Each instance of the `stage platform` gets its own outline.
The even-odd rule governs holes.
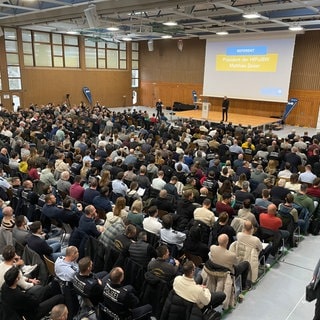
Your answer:
[[[237,125],[241,124],[242,126],[246,127],[250,125],[253,128],[262,127],[265,131],[271,124],[273,127],[273,129],[281,123],[281,119],[272,117],[264,117],[252,115],[246,115],[229,112],[228,115],[228,122],[232,122],[233,125]],[[216,111],[210,110],[206,119],[202,118],[202,110],[198,109],[183,111],[174,111],[164,108],[163,111],[166,117],[172,122],[180,118],[185,119],[189,119],[191,118],[198,121],[204,121],[206,120],[210,122],[217,123],[221,122],[222,112],[220,111]],[[132,106],[127,108],[119,107],[109,108],[117,112],[122,112],[126,109],[130,110],[134,109],[141,112],[148,111],[149,115],[156,114],[156,110],[155,107],[139,106]]]
[[[266,126],[280,124],[282,120],[278,118],[264,117],[252,115],[245,115],[229,112],[228,115],[228,122],[232,122],[232,124],[237,125],[241,124],[241,125],[246,127],[250,125],[252,128],[261,127],[265,128]],[[191,118],[200,121],[206,120],[211,122],[218,123],[222,120],[222,111],[209,111],[206,119],[202,118],[202,110],[196,109],[198,110],[191,110],[175,112],[175,116],[179,118],[187,118],[185,119]]]

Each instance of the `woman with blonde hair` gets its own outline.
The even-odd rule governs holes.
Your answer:
[[[141,200],[135,200],[132,205],[127,217],[129,222],[141,228],[141,229],[143,228],[143,224],[142,223],[144,219],[144,215],[142,212],[143,208],[143,204]]]
[[[84,161],[84,164],[80,171],[80,175],[83,180],[86,180],[87,178],[87,174],[88,172],[91,168],[91,164],[90,160],[86,160],[88,161]]]
[[[114,208],[113,206],[113,211],[108,212],[106,215],[106,220],[104,226],[106,228],[107,228],[112,224],[120,222],[122,223],[123,222],[123,218],[126,218],[128,214],[129,213],[125,210],[126,204],[126,199],[123,197],[119,197],[116,201]]]
[[[99,187],[102,188],[109,185],[111,181],[111,175],[109,170],[103,170],[101,173],[101,179],[99,181]]]
[[[275,175],[277,175],[277,171],[278,161],[276,160],[270,159],[268,162],[268,164],[266,168],[265,167],[265,172],[271,175],[277,176]]]
[[[236,181],[235,186],[241,189],[242,189],[243,182],[248,180],[247,179],[247,178],[245,173],[244,173],[240,174],[240,175],[238,179],[238,181]],[[248,192],[250,192],[250,186],[248,189]]]
[[[113,214],[122,218],[127,217],[128,215],[128,211],[126,209],[126,199],[123,197],[118,197],[116,200],[115,205],[113,209]]]

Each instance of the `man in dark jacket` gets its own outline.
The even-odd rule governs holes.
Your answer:
[[[109,279],[106,284],[103,293],[104,302],[103,304],[105,308],[119,316],[121,319],[131,315],[133,320],[138,319],[144,320],[150,319],[152,309],[151,305],[145,305],[138,307],[139,303],[139,298],[135,294],[135,289],[130,285],[121,286],[124,279],[124,273],[123,269],[119,267],[116,267],[111,270]]]
[[[82,296],[89,298],[93,305],[98,305],[99,302],[102,302],[102,297],[103,289],[106,283],[109,276],[107,272],[103,271],[98,273],[93,273],[92,270],[93,264],[89,256],[84,258],[80,259],[78,263],[79,269],[79,273],[76,274],[73,280],[73,284],[76,291]]]
[[[133,242],[129,247],[128,252],[129,250],[129,255],[131,259],[132,260],[143,267],[145,269],[152,258],[154,258],[157,256],[156,251],[148,242],[147,244],[147,235],[145,231],[141,231],[138,235],[137,240],[137,242]]]
[[[61,244],[60,243],[56,241],[51,239],[46,241],[44,238],[44,235],[42,231],[42,226],[40,221],[34,221],[30,226],[30,230],[32,234],[31,236],[26,239],[28,247],[40,255],[41,259],[44,255],[54,261],[60,256],[63,254],[60,252],[61,248]]]
[[[183,198],[178,200],[177,207],[177,213],[175,221],[175,226],[178,231],[185,231],[187,228],[187,226],[191,219],[193,219],[193,213],[197,206],[193,204],[193,198],[194,198],[192,190],[186,190],[185,192],[184,190]]]
[[[89,205],[85,207],[85,214],[81,216],[80,220],[79,221],[79,230],[83,231],[84,232],[89,236],[93,236],[94,238],[98,238],[103,231],[104,233],[104,227],[95,225],[95,221],[96,215],[97,215],[95,207],[93,205]]]
[[[35,296],[22,291],[17,285],[19,279],[19,275],[20,271],[18,267],[12,267],[6,272],[4,276],[5,282],[1,289],[1,298],[4,308],[4,319],[8,320],[20,318],[24,317],[27,320],[38,320],[45,316],[49,313],[53,306],[64,302],[64,297],[60,294],[52,297],[46,300],[39,301]]]

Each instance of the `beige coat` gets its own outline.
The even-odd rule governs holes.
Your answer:
[[[258,276],[259,258],[259,254],[262,249],[262,244],[258,238],[253,236],[249,236],[245,237],[240,240],[238,236],[238,240],[232,243],[229,249],[230,251],[235,253],[239,261],[240,262],[244,261],[248,261],[250,265],[250,271],[248,277],[249,280],[251,276],[251,281],[254,282],[257,280]],[[260,246],[259,247],[258,241],[260,242]]]

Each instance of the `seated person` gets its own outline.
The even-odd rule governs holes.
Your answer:
[[[3,257],[4,261],[0,263],[0,289],[4,282],[4,276],[7,270],[8,270],[14,266],[19,267],[19,280],[17,283],[18,287],[25,291],[29,291],[34,293],[42,287],[36,286],[41,282],[34,278],[32,279],[29,275],[38,265],[30,266],[25,266],[23,261],[20,256],[16,254],[15,249],[12,245],[8,245],[4,247],[3,253]],[[28,270],[25,273],[24,270]]]
[[[136,236],[137,231],[136,226],[135,226],[132,224],[128,224],[124,232],[116,236],[114,240],[114,244],[115,248],[122,252],[122,251],[127,252],[131,244],[133,243]]]
[[[12,231],[13,238],[19,243],[24,246],[26,245],[27,239],[31,234],[27,225],[27,220],[25,216],[24,215],[20,215],[15,218],[15,226]]]
[[[209,245],[216,244],[217,246],[218,242],[218,239],[219,235],[223,234],[227,234],[228,236],[228,243],[227,248],[229,248],[230,244],[233,242],[236,235],[234,228],[230,226],[228,222],[229,220],[229,216],[227,212],[221,212],[218,219],[215,223],[212,229],[209,240]]]
[[[51,219],[55,219],[61,226],[61,221],[63,210],[62,208],[57,206],[57,200],[54,194],[50,193],[45,196],[45,203],[42,209],[42,212],[43,220],[44,226],[43,224],[44,229],[50,231],[51,229]]]
[[[241,205],[245,199],[250,199],[251,203],[255,203],[255,198],[252,193],[250,193],[248,189],[249,189],[249,182],[247,181],[243,181],[242,185],[242,189],[240,190],[236,190],[235,193],[236,204]]]
[[[147,269],[150,272],[154,275],[165,281],[169,284],[172,285],[173,280],[176,275],[177,275],[180,263],[177,259],[171,258],[170,257],[170,253],[168,247],[165,245],[160,245],[156,250],[157,255],[157,259],[152,259],[149,263]]]
[[[132,205],[128,214],[127,219],[137,227],[142,229],[143,227],[144,214],[143,213],[143,202],[140,200],[135,200]]]
[[[227,212],[230,218],[232,218],[235,214],[236,216],[236,212],[231,205],[232,201],[232,197],[231,193],[223,193],[222,195],[222,199],[221,201],[217,201],[216,206],[216,210],[217,214],[220,214],[222,212]]]
[[[201,229],[202,228],[197,225],[193,225],[190,229],[186,239],[184,242],[183,248],[183,252],[192,254],[193,255],[200,256],[202,260],[202,262],[205,262],[208,258],[209,249],[206,243],[201,242]]]
[[[148,210],[148,217],[144,218],[143,222],[143,226],[144,230],[157,235],[159,236],[160,232],[161,227],[162,229],[162,225],[161,223],[158,219],[158,210],[156,206],[151,206]]]
[[[68,309],[66,305],[64,304],[59,304],[55,306],[54,306],[51,311],[50,314],[50,320],[67,320],[68,318]]]
[[[98,239],[100,242],[104,244],[104,246],[109,246],[109,245],[113,246],[116,238],[121,235],[125,232],[125,225],[123,219],[120,219],[119,221],[112,224],[104,230],[101,234]]]
[[[221,234],[218,238],[218,245],[212,245],[210,248],[210,253],[209,257],[212,262],[216,264],[224,267],[231,271],[236,277],[241,275],[242,287],[243,290],[248,290],[251,286],[251,281],[246,281],[248,280],[248,276],[250,265],[248,261],[243,261],[239,263],[235,253],[228,250],[227,247],[229,240],[227,234]]]
[[[269,204],[271,204],[273,203],[269,200],[270,196],[270,190],[268,189],[263,189],[262,192],[262,198],[256,198],[255,205],[262,208],[267,208]]]
[[[84,211],[84,215],[82,215],[79,221],[79,230],[83,231],[84,232],[89,236],[91,236],[95,238],[98,238],[105,229],[105,228],[101,226],[97,226],[95,223],[95,220],[97,216],[96,208],[92,205],[87,205],[89,206],[86,206]]]
[[[144,320],[150,319],[152,309],[151,305],[145,305],[139,307],[139,298],[135,294],[134,288],[130,285],[121,285],[124,279],[124,272],[122,268],[116,267],[111,270],[109,279],[106,284],[103,291],[103,305],[116,314],[120,316],[120,320],[123,317],[131,315],[133,320],[138,319]]]
[[[15,225],[15,219],[13,214],[13,210],[12,207],[8,206],[6,206],[6,207],[2,209],[3,218],[1,222],[1,227],[7,230],[8,230],[12,231]]]
[[[211,200],[208,198],[207,198],[203,200],[202,207],[198,208],[195,209],[193,213],[194,219],[194,220],[198,220],[203,222],[204,223],[209,227],[212,227],[215,221],[215,217],[214,213],[210,210],[211,208]]]
[[[305,220],[299,218],[298,210],[293,206],[294,197],[292,193],[288,193],[286,197],[286,199],[285,203],[283,203],[279,204],[278,208],[278,212],[282,221],[282,225],[281,229],[287,230],[290,234],[289,239],[289,243],[291,247],[297,246],[296,245],[294,241],[294,231],[298,224],[303,231],[305,228]]]
[[[79,257],[79,253],[77,248],[74,246],[70,246],[66,248],[66,253],[65,257],[61,256],[56,259],[54,269],[55,267],[55,273],[58,279],[63,280],[61,281],[71,282],[73,279],[75,275],[79,270],[77,261]]]
[[[261,227],[274,231],[279,231],[283,239],[287,240],[290,234],[287,230],[281,230],[282,225],[282,221],[277,215],[277,208],[275,204],[270,204],[267,209],[267,213],[261,213],[259,217]]]
[[[79,225],[80,214],[76,213],[80,211],[78,211],[72,210],[72,202],[70,198],[67,198],[63,200],[63,210],[60,218],[63,223],[69,224],[72,229],[73,229]]]
[[[197,284],[194,279],[195,271],[195,264],[191,261],[187,261],[183,266],[183,275],[176,277],[173,284],[173,289],[177,295],[186,300],[195,303],[200,309],[204,310],[208,307],[216,308],[223,302],[226,296],[224,292],[210,292],[208,288],[204,285]]]
[[[251,208],[251,203],[250,199],[245,199],[243,202],[243,207],[239,209],[238,213],[238,217],[242,219],[251,221],[251,222],[254,227],[258,227],[258,223],[254,214],[252,213]]]
[[[46,300],[41,299],[37,299],[34,295],[31,295],[27,292],[22,291],[18,286],[19,277],[20,271],[18,267],[12,267],[5,273],[4,278],[5,282],[1,289],[1,299],[4,306],[4,319],[8,319],[12,316],[12,312],[14,312],[27,320],[39,320],[45,316],[49,314],[50,310],[56,305],[64,302],[64,298],[62,294],[55,295]]]
[[[158,209],[159,210],[167,211],[168,213],[172,212],[172,214],[175,210],[175,205],[172,197],[168,197],[168,193],[167,190],[163,189],[162,189],[157,197],[157,198],[152,199],[151,204],[152,205],[156,206]]]
[[[83,258],[78,261],[79,271],[74,277],[73,282],[74,287],[78,293],[82,296],[89,298],[93,305],[97,306],[96,305],[103,300],[102,296],[103,290],[108,278],[108,274],[105,270],[96,274],[92,272],[93,264],[89,256]]]
[[[277,184],[277,185],[272,187],[270,193],[271,201],[275,204],[277,205],[285,201],[286,194],[287,195],[290,191],[289,189],[285,188],[286,180],[284,179],[280,179]]]
[[[170,245],[176,245],[179,251],[182,249],[183,243],[186,238],[186,234],[172,229],[173,221],[173,217],[169,214],[167,214],[162,217],[162,221],[163,227],[160,231],[160,240]]]
[[[194,196],[193,191],[189,189],[184,191],[183,196],[182,198],[178,200],[177,204],[177,208],[174,223],[175,221],[175,228],[180,231],[184,232],[187,228],[188,224],[193,217],[194,210],[198,207],[194,203]]]
[[[40,221],[34,221],[30,226],[31,236],[27,238],[27,243],[28,247],[40,255],[41,258],[45,255],[50,259],[54,261],[60,256],[62,255],[61,250],[61,245],[60,243],[56,241],[51,239],[47,240],[44,239],[45,235],[42,230],[42,225]]]
[[[108,212],[112,211],[112,207],[111,202],[109,198],[109,188],[106,186],[102,188],[100,192],[100,195],[97,195],[94,199],[93,197],[92,204],[99,210],[105,210],[103,211]]]
[[[238,242],[244,245],[245,249],[244,252],[241,248],[237,253],[237,257],[243,261],[247,257],[251,267],[251,281],[254,282],[257,280],[259,263],[258,262],[264,255],[264,261],[266,261],[270,253],[272,247],[270,243],[264,250],[262,243],[259,238],[253,235],[254,229],[253,224],[248,220],[244,222],[243,230],[237,234],[237,238]],[[252,249],[255,250],[254,254],[250,253]],[[256,257],[253,255],[256,254]]]
[[[152,258],[154,258],[157,256],[156,251],[147,241],[147,235],[145,231],[142,231],[138,234],[137,241],[130,244],[128,251],[129,255],[132,261],[133,261],[141,266],[145,269]]]

